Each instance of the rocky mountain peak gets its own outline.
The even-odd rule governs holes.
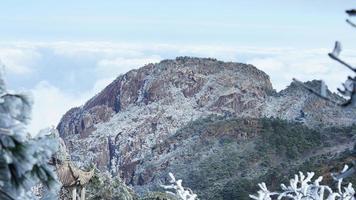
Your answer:
[[[121,75],[104,89],[80,107],[71,109],[63,116],[57,128],[64,139],[71,153],[72,159],[82,165],[96,164],[100,170],[107,170],[122,177],[128,184],[145,187],[149,183],[161,180],[163,170],[182,162],[196,162],[180,154],[181,150],[176,146],[187,141],[191,144],[205,144],[206,137],[201,137],[197,135],[184,135],[184,141],[179,131],[194,122],[214,116],[243,119],[242,125],[249,130],[254,129],[250,134],[240,128],[215,129],[204,134],[217,138],[222,137],[232,137],[237,140],[246,139],[256,136],[260,125],[254,120],[266,117],[272,117],[294,122],[297,120],[312,128],[319,126],[341,126],[355,123],[356,110],[345,110],[330,104],[292,83],[288,88],[278,93],[273,88],[268,75],[254,66],[241,63],[219,61],[211,58],[179,57],[173,60],[165,60],[155,64],[149,64]],[[318,87],[318,81],[306,83],[312,87]],[[207,151],[204,155],[212,153],[209,149],[202,148]]]
[[[192,100],[196,107],[210,107],[210,109],[221,109],[220,107],[223,103],[227,103],[228,99],[233,100],[234,103],[230,102],[230,107],[237,111],[245,108],[236,105],[243,95],[251,90],[251,95],[261,98],[265,97],[267,93],[273,90],[268,75],[251,65],[247,65],[240,63],[226,63],[215,59],[207,58],[178,57],[174,60],[165,60],[156,64],[149,64],[137,70],[132,70],[125,74],[120,76],[110,84],[102,91],[91,99],[83,106],[79,108],[74,108],[66,113],[58,126],[58,129],[62,136],[66,135],[77,134],[85,135],[93,130],[95,124],[107,121],[114,114],[124,111],[128,108],[135,105],[147,105],[154,102],[159,102],[167,105],[174,102],[176,96],[183,95],[184,98]],[[214,93],[224,92],[224,95],[217,97]],[[211,99],[218,100],[214,102],[208,102],[212,105],[205,104]]]

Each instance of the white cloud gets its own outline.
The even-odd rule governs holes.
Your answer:
[[[94,84],[92,89],[88,92],[86,93],[92,94],[94,95],[98,93],[102,90],[112,82],[113,82],[116,77],[110,77],[112,78],[108,77],[110,78],[105,78],[97,80]]]
[[[329,58],[326,54],[332,49],[306,49],[280,48],[268,48],[214,45],[159,44],[145,44],[98,42],[63,42],[37,43],[23,42],[10,44],[0,44],[0,59],[6,65],[7,75],[23,84],[16,87],[22,87],[32,88],[35,103],[33,111],[33,120],[30,127],[32,133],[36,133],[39,129],[52,125],[56,125],[63,114],[72,107],[81,105],[87,100],[99,92],[120,74],[124,73],[132,69],[138,68],[146,64],[158,62],[163,59],[170,59],[181,56],[213,57],[225,61],[232,61],[252,64],[269,74],[274,87],[278,90],[285,88],[295,78],[305,81],[313,79],[324,79],[331,89],[335,91],[350,73],[347,69]],[[356,63],[355,50],[343,51],[341,57],[351,63]],[[48,80],[46,81],[21,82],[23,76],[30,80]],[[77,87],[85,84],[89,84],[84,87]],[[45,73],[40,73],[42,69]]]
[[[71,94],[64,91],[59,88],[52,85],[46,81],[42,81],[37,84],[31,91],[33,97],[34,103],[33,107],[32,118],[29,128],[30,133],[34,135],[38,133],[42,129],[51,126],[56,126],[59,122],[61,118],[70,108],[77,107],[82,105],[88,100],[107,86],[114,79],[100,79],[95,82],[92,89],[85,91],[79,92],[76,94]]]
[[[347,75],[351,74],[349,70],[329,58],[327,55],[328,50],[324,49],[310,50],[294,50],[282,51],[276,54],[257,58],[252,58],[246,62],[250,63],[269,74],[275,89],[280,90],[285,88],[292,80],[292,78],[296,78],[305,81],[316,79],[320,80],[324,80],[332,91],[336,91],[336,88],[340,87],[342,82],[346,79]],[[347,55],[343,58],[352,61],[356,59]]]
[[[285,64],[279,60],[278,60],[274,58],[256,58],[248,61],[248,63],[252,63],[253,65],[258,66],[259,69],[266,72],[269,71],[271,72],[280,71],[282,70]]]
[[[1,62],[5,65],[6,70],[8,73],[19,74],[28,74],[32,72],[34,68],[31,68],[35,62],[41,58],[41,55],[33,49],[10,48],[0,48],[0,58]]]
[[[116,76],[127,72],[132,69],[136,69],[145,65],[149,63],[156,63],[163,59],[162,58],[158,56],[148,56],[150,57],[140,58],[127,58],[119,57],[111,59],[103,59],[98,61],[96,71],[101,75],[105,77]]]
[[[29,130],[31,134],[37,134],[39,130],[53,125],[54,127],[58,123],[61,117],[69,108],[80,105],[84,99],[73,96],[66,94],[58,88],[45,81],[42,81],[36,85],[34,89],[31,91],[33,95],[34,101],[32,116],[32,120],[29,126]]]
[[[60,55],[70,57],[92,56],[107,57],[119,56],[126,57],[143,57],[142,51],[141,53],[142,48],[137,48],[137,45],[132,45],[121,43],[99,42],[56,42],[54,43],[46,44],[42,44],[42,46],[47,47],[49,46],[57,55]]]

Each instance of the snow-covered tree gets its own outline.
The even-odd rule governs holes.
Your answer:
[[[278,192],[273,192],[269,191],[265,183],[257,184],[260,188],[256,195],[250,195],[250,198],[257,200],[269,200],[276,199],[281,200],[281,199],[304,200],[355,200],[355,191],[350,182],[346,187],[342,187],[343,178],[337,180],[338,184],[337,190],[333,191],[330,186],[320,184],[323,178],[321,176],[313,181],[314,172],[308,172],[306,176],[300,171],[298,176],[296,174],[294,178],[290,180],[290,185],[288,186],[281,184],[282,191]],[[348,166],[346,165],[341,173],[348,171]]]
[[[111,173],[107,171],[101,172],[100,170],[96,170],[96,172],[90,183],[87,185],[88,195],[88,200],[109,200],[113,199],[118,200],[136,200],[137,198],[134,192],[130,187],[125,184],[123,180],[118,176],[113,177]]]
[[[197,195],[193,193],[191,189],[187,188],[184,188],[182,185],[182,180],[176,180],[175,176],[171,173],[169,173],[169,175],[171,179],[170,181],[171,185],[160,185],[165,189],[170,191],[166,191],[166,193],[171,194],[177,198],[183,200],[198,200]]]
[[[3,77],[2,69],[0,66],[0,199],[7,200],[17,200],[38,199],[30,189],[41,184],[50,190],[43,195],[43,199],[55,199],[56,191],[60,188],[53,169],[47,163],[58,146],[57,140],[43,132],[34,138],[31,138],[30,134],[25,130],[30,118],[32,102],[28,95],[22,94],[17,94],[9,93],[6,89]]]

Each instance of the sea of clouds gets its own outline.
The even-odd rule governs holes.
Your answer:
[[[149,63],[156,63],[163,59],[173,59],[178,56],[212,57],[225,61],[231,61],[252,64],[269,74],[274,88],[278,91],[284,89],[295,78],[305,81],[315,79],[323,79],[332,91],[341,86],[347,75],[353,75],[350,71],[329,58],[326,54],[333,48],[327,49],[264,48],[256,47],[217,45],[157,44],[144,44],[109,42],[74,42],[65,41],[61,42],[28,42],[6,43],[0,44],[0,59],[5,68],[6,79],[11,89],[30,91],[34,97],[33,118],[28,130],[35,135],[40,129],[57,124],[64,113],[72,107],[82,105],[87,100],[99,92],[119,75]],[[355,50],[345,50],[340,56],[352,64],[356,63]]]

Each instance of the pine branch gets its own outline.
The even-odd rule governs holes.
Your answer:
[[[351,9],[349,10],[344,11],[350,16],[356,16],[356,9]]]
[[[0,188],[0,193],[7,197],[9,200],[15,200],[15,198],[14,198],[10,195],[6,193],[6,192],[1,189]]]

